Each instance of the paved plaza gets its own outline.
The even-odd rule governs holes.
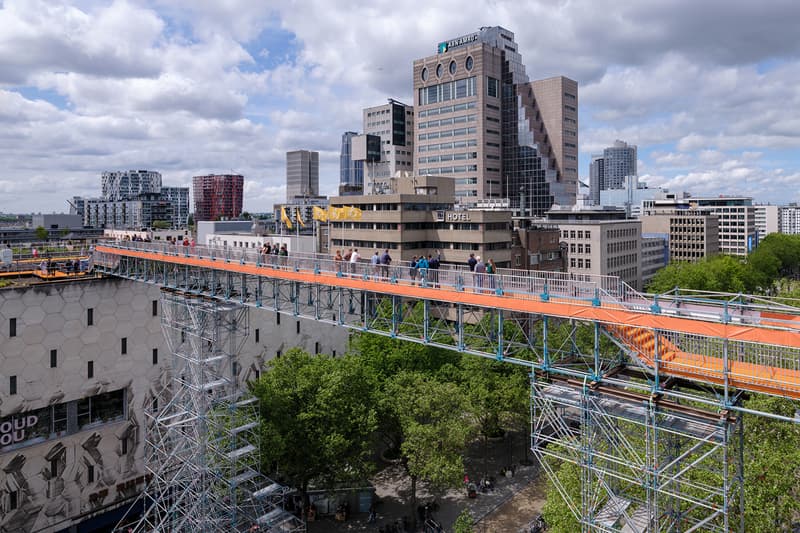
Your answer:
[[[507,438],[498,442],[484,442],[481,438],[470,446],[466,460],[467,474],[471,480],[478,481],[485,471],[496,480],[494,490],[479,493],[475,499],[468,498],[465,487],[435,495],[428,491],[423,483],[417,484],[417,505],[435,500],[440,507],[433,515],[446,531],[451,531],[452,525],[463,509],[468,508],[477,522],[475,532],[518,532],[539,513],[544,502],[544,476],[539,476],[539,469],[534,465],[521,465],[520,460],[524,456],[523,439],[518,433],[513,439],[514,476],[500,476],[501,469],[509,464],[511,449]],[[308,524],[308,533],[359,532],[379,532],[388,526],[402,523],[404,516],[410,522],[412,510],[409,504],[411,482],[400,465],[387,465],[371,479],[379,502],[377,506],[377,520],[373,523],[367,523],[368,513],[354,514],[345,522],[337,522],[331,517],[323,517]]]

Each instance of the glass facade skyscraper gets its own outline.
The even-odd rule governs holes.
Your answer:
[[[353,139],[359,135],[355,132],[345,132],[342,136],[342,140],[340,156],[340,175],[339,196],[363,194],[364,176],[364,161],[354,160],[352,156]]]

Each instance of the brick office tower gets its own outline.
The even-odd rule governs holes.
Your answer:
[[[578,88],[576,82],[562,76],[530,82],[512,32],[500,27],[484,27],[477,32],[439,43],[436,54],[414,61],[414,171],[420,175],[445,175],[454,178],[459,204],[466,205],[479,203],[485,199],[509,198],[511,207],[524,215],[541,216],[554,204],[574,206],[577,189],[578,121]]]
[[[236,218],[241,214],[243,201],[243,186],[244,178],[240,175],[208,175],[193,177],[194,198],[195,206],[195,221],[210,221]]]

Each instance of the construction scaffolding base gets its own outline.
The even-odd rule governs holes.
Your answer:
[[[696,531],[725,532],[742,530],[742,420],[726,412],[713,413],[700,410],[686,402],[682,404],[663,401],[657,396],[639,395],[623,389],[569,380],[558,380],[534,376],[532,380],[532,450],[583,531],[621,531],[626,533]],[[569,484],[564,463],[577,465],[578,479]]]
[[[282,508],[287,489],[259,474],[258,416],[256,399],[243,394],[237,382],[238,367],[236,357],[248,333],[248,308],[243,305],[166,289],[162,291],[162,327],[172,354],[164,389],[154,395],[152,408],[147,412],[146,467],[152,478],[144,494],[144,514],[134,527],[134,531],[153,532],[303,532],[306,528],[301,520]]]

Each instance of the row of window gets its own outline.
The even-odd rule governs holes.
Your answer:
[[[582,231],[584,230],[568,230],[564,229],[566,230],[562,230],[562,238],[567,238],[574,239],[576,238],[581,239],[585,238],[587,239],[591,239],[591,230]]]
[[[458,160],[477,159],[477,152],[463,152],[465,153],[444,154],[418,158],[418,163],[431,163],[451,161]]]
[[[452,130],[448,130],[437,132],[424,133],[418,135],[418,140],[434,139],[450,137],[455,137],[472,134],[476,133],[476,127],[470,127],[468,128],[460,128]]]
[[[473,172],[477,171],[477,165],[466,165],[462,166],[457,166],[436,168],[420,169],[419,174],[422,175],[444,175],[456,173],[469,172]]]
[[[629,240],[619,242],[607,243],[607,253],[616,253],[622,251],[627,251],[639,249],[639,245],[637,241]]]
[[[439,107],[420,111],[418,114],[419,118],[423,118],[428,116],[432,116],[454,112],[475,109],[476,107],[476,103],[475,101]]]
[[[428,105],[451,100],[469,97],[476,96],[476,79],[474,76],[469,78],[447,82],[418,89],[418,93],[419,105]]]
[[[477,140],[473,139],[462,141],[457,141],[445,143],[425,145],[419,145],[419,152],[423,152],[443,150],[456,149],[460,148],[477,146]],[[487,143],[488,146],[491,143]]]
[[[575,244],[577,243],[570,243],[570,253],[577,253],[584,254],[582,253],[591,254],[591,244],[587,243],[585,244],[581,243]]]
[[[586,259],[580,258],[570,258],[570,268],[580,268],[591,269],[591,259],[587,258]]]
[[[17,336],[17,318],[9,318],[9,338]],[[94,308],[86,308],[86,318],[87,326],[94,326]],[[152,300],[152,316],[158,316],[158,300]]]
[[[476,121],[476,114],[471,114],[469,115],[463,115],[455,117],[452,117],[424,122],[418,124],[418,129],[425,129],[431,127],[436,127]]]
[[[468,56],[465,60],[464,66],[467,71],[471,71],[474,65],[474,61],[472,56]],[[455,60],[451,60],[448,66],[448,71],[451,75],[455,75],[457,68],[457,64]],[[444,74],[444,66],[440,63],[435,67],[435,71],[437,78],[441,78]],[[428,68],[424,66],[420,73],[422,81],[427,81],[429,77]]]

